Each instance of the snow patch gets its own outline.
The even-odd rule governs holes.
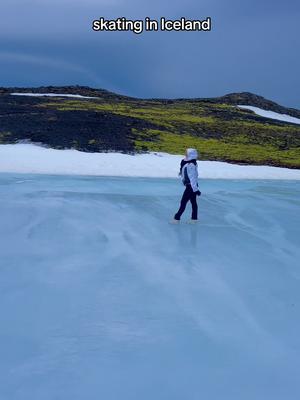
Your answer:
[[[19,96],[41,97],[65,97],[76,98],[91,99],[95,99],[99,97],[84,96],[75,94],[71,94],[53,93],[10,93],[10,95]]]
[[[260,116],[267,118],[295,124],[300,124],[300,119],[291,116],[286,114],[282,114],[271,111],[265,110],[257,107],[245,105],[238,105],[239,108],[249,110]]]
[[[5,145],[0,145],[0,172],[53,174],[64,175],[84,175],[107,176],[142,177],[173,178],[178,177],[179,165],[183,155],[172,155],[165,153],[153,153],[132,155],[117,153],[91,153],[83,152],[71,149],[67,150],[58,150],[39,146],[32,144],[7,144]],[[224,162],[210,161],[199,161],[199,174],[200,178],[216,179],[281,179],[300,180],[300,170],[295,170],[283,168],[264,166],[244,166],[232,164]]]

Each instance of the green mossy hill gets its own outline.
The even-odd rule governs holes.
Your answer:
[[[51,87],[28,89],[26,91],[78,94],[97,98],[86,99],[10,96],[9,93],[25,91],[19,88],[0,89],[0,114],[1,118],[0,143],[10,143],[25,139],[45,144],[57,148],[74,148],[84,151],[122,151],[126,152],[153,151],[163,151],[181,155],[186,147],[195,147],[199,149],[202,159],[211,160],[220,160],[245,164],[264,164],[296,168],[300,168],[300,126],[256,116],[253,112],[237,108],[235,104],[247,104],[300,117],[300,111],[287,109],[261,97],[247,93],[227,95],[222,98],[208,99],[186,99],[164,100],[156,99],[146,100],[127,97],[103,90],[75,86],[77,87]]]

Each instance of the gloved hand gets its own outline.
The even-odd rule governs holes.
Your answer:
[[[201,192],[198,190],[194,193],[198,196],[201,196]]]

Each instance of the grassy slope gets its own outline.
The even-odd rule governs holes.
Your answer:
[[[66,93],[74,93],[97,96],[99,98],[87,100],[64,98],[38,98],[17,96],[10,96],[8,92],[25,90],[23,89],[0,88],[0,143],[12,143],[26,139],[36,142],[41,142],[55,148],[74,148],[84,151],[107,151],[112,150],[129,152],[144,151],[163,151],[175,154],[182,154],[186,147],[195,147],[200,151],[201,159],[226,161],[250,164],[264,164],[300,168],[300,126],[260,117],[249,111],[239,109],[234,105],[239,103],[250,104],[272,109],[278,112],[289,112],[297,117],[300,111],[285,108],[258,96],[247,93],[229,95],[221,98],[209,99],[146,100],[130,98],[105,91],[82,87],[68,87],[64,88],[52,87],[46,88],[25,89],[28,91]]]
[[[186,147],[195,147],[199,149],[203,159],[220,160],[243,163],[277,165],[300,168],[300,126],[283,123],[258,117],[249,111],[240,110],[233,106],[225,104],[214,104],[198,101],[178,101],[172,102],[132,100],[115,102],[97,101],[62,100],[45,102],[41,107],[52,108],[61,111],[90,111],[135,118],[151,123],[155,127],[147,128],[142,127],[138,129],[132,127],[132,138],[135,150],[163,151],[176,154],[183,153]],[[97,144],[98,138],[90,138],[90,143]]]

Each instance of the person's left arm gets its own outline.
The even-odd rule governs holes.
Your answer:
[[[198,169],[196,164],[190,163],[187,167],[187,171],[190,182],[193,192],[195,192],[199,191],[198,186]]]

